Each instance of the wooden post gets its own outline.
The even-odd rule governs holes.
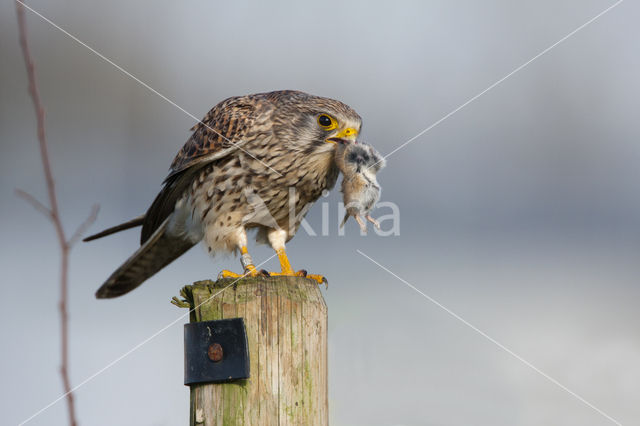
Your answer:
[[[201,281],[185,287],[181,293],[192,309],[190,316],[191,322],[243,317],[246,327],[250,361],[250,379],[221,384],[200,384],[191,386],[190,426],[238,425],[328,425],[327,346],[327,308],[316,282],[310,279],[298,277],[247,278],[239,279],[221,279],[216,282]]]

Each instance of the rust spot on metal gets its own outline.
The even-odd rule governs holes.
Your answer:
[[[222,360],[223,356],[223,350],[221,345],[217,343],[214,343],[209,346],[208,351],[208,356],[211,361],[216,362]]]

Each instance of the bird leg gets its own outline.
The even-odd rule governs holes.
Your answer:
[[[276,249],[276,251],[278,258],[280,262],[282,272],[280,273],[283,275],[295,275],[295,274],[291,266],[285,251],[284,247],[282,248]]]
[[[291,276],[304,277],[312,279],[319,284],[325,284],[328,288],[328,281],[324,276],[315,274],[308,274],[306,270],[294,271],[291,266],[287,256],[284,248],[276,250],[281,266],[282,272],[278,273],[274,272],[268,273],[272,276]]]
[[[296,276],[309,278],[314,280],[319,284],[324,284],[328,287],[328,281],[323,275],[307,274],[307,270],[302,270],[295,272],[291,266],[285,251],[286,232],[282,230],[273,230],[269,232],[268,237],[270,243],[277,254],[281,267],[281,273],[270,273],[271,276]]]
[[[257,276],[268,276],[269,274],[262,270],[258,271],[256,267],[254,266],[252,258],[249,254],[247,248],[247,237],[245,227],[241,227],[236,230],[235,239],[235,244],[241,255],[241,262],[244,272],[243,274],[239,274],[226,270],[221,271],[218,278],[240,278],[248,276],[254,277]]]
[[[244,270],[244,274],[238,274],[231,271],[225,270],[221,271],[218,278],[239,278],[247,276],[256,276],[261,275],[261,272],[257,270],[253,263],[252,259],[248,252],[247,247],[244,245],[240,247],[241,259],[241,263]]]

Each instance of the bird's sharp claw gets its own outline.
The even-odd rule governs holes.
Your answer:
[[[325,284],[326,288],[328,288],[328,281],[325,276],[313,274],[309,274],[305,277],[308,278],[312,279],[315,281],[320,285],[321,284]]]
[[[271,272],[270,274],[267,270],[264,269],[259,270],[260,276],[269,277],[271,276]]]

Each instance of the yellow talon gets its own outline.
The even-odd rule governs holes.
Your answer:
[[[253,264],[250,264],[246,266],[246,269],[245,273],[249,276],[255,276],[259,275],[259,271],[257,270]]]
[[[324,284],[325,284],[325,288],[328,288],[328,281],[325,276],[314,274],[309,274],[305,277],[308,278],[315,280],[319,285]]]
[[[276,250],[276,252],[280,262],[282,271],[278,272],[269,273],[265,271],[258,271],[252,263],[243,263],[245,266],[245,274],[239,274],[226,270],[221,271],[218,278],[240,278],[248,276],[252,277],[259,276],[284,276],[305,277],[313,280],[320,284],[324,284],[328,287],[328,281],[323,275],[308,274],[304,269],[296,272],[292,269],[284,248]],[[248,257],[247,247],[243,245],[240,249],[241,254]],[[247,260],[250,262],[250,256]]]
[[[276,250],[281,266],[282,272],[278,273],[270,273],[271,276],[293,276],[304,277],[309,278],[315,280],[319,284],[324,284],[328,287],[328,282],[326,278],[321,275],[309,274],[304,270],[294,272],[291,266],[287,256],[284,248]]]
[[[238,274],[234,272],[226,270],[222,270],[219,274],[218,276],[219,280],[221,278],[241,278],[245,276],[247,276],[250,274]]]
[[[247,266],[244,274],[238,274],[234,272],[227,270],[223,270],[219,273],[218,278],[236,278],[251,277],[255,277],[261,275],[260,271],[257,270],[254,265],[251,264]]]
[[[245,246],[240,247],[240,252],[242,256],[242,263],[245,269],[244,274],[238,274],[231,271],[225,270],[221,271],[218,278],[240,278],[248,276],[253,277],[261,275],[260,271],[256,269],[252,262],[251,257],[248,253],[247,247]]]

